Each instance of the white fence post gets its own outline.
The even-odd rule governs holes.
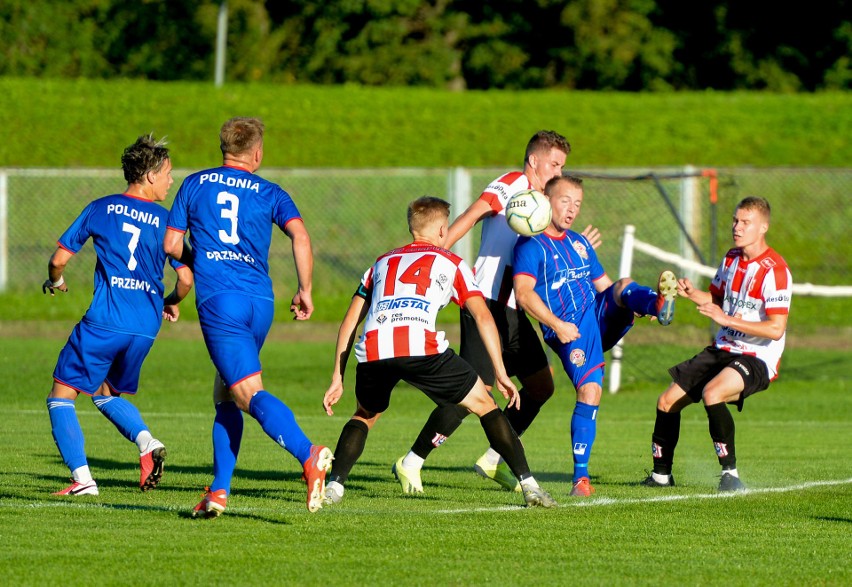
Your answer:
[[[635,226],[631,225],[626,225],[624,231],[622,247],[622,254],[619,269],[619,278],[630,276],[632,269],[632,262],[635,234]],[[622,338],[611,350],[611,367],[609,371],[609,393],[616,394],[620,387],[621,371],[624,339]]]
[[[701,242],[701,228],[702,224],[700,198],[700,177],[696,173],[696,167],[689,165],[683,168],[684,176],[681,180],[680,215],[683,225],[695,244]],[[679,242],[679,252],[681,256],[691,261],[698,261],[686,235],[680,233]],[[687,277],[696,283],[698,275],[692,271],[686,271],[683,277]]]
[[[448,198],[451,204],[451,215],[454,220],[467,209],[470,204],[471,192],[471,178],[470,173],[466,168],[456,167],[449,172],[448,177],[448,183],[447,190]],[[453,245],[452,250],[466,261],[469,265],[473,265],[472,239],[468,231],[467,233]]]
[[[8,174],[4,171],[0,171],[0,292],[6,291],[8,283]]]

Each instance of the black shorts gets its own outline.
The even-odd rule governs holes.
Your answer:
[[[355,392],[359,404],[370,412],[379,413],[384,412],[389,406],[391,393],[398,382],[403,380],[420,390],[439,406],[460,403],[476,384],[478,376],[469,364],[456,355],[451,348],[440,354],[417,357],[407,357],[386,359],[361,363],[357,364]]]
[[[754,356],[737,354],[721,350],[713,346],[708,346],[694,357],[669,369],[674,382],[684,389],[692,401],[697,403],[702,400],[703,388],[726,367],[731,367],[739,372],[744,382],[744,388],[737,402],[729,402],[737,405],[738,411],[742,411],[744,400],[749,396],[768,388],[770,382],[767,368],[764,362]]]
[[[514,309],[494,300],[486,300],[487,304],[496,324],[501,341],[503,361],[508,374],[523,379],[549,366],[548,361],[540,339],[529,319],[522,310]],[[461,333],[460,356],[469,363],[487,385],[493,385],[496,377],[492,363],[478,330],[475,320],[468,310],[462,308],[460,317]]]

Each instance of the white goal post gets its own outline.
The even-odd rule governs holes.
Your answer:
[[[664,250],[635,238],[635,225],[625,225],[619,271],[619,277],[630,277],[632,270],[634,251],[640,252],[686,271],[712,279],[716,272],[716,268],[706,266],[673,253]],[[810,283],[794,284],[792,288],[793,294],[813,296],[852,297],[852,286],[835,286],[815,285]],[[615,393],[619,390],[621,381],[621,365],[623,354],[624,338],[611,349],[611,362],[609,372],[609,393]]]

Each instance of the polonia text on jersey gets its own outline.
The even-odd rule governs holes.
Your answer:
[[[207,182],[217,183],[240,189],[248,189],[259,193],[259,182],[253,181],[247,178],[237,178],[230,176],[226,176],[220,173],[212,172],[214,173],[205,173],[200,176],[199,181],[200,184]]]
[[[222,251],[207,251],[206,254],[207,259],[218,261],[242,261],[253,265],[255,262],[254,258],[249,255],[227,250]]]
[[[115,214],[125,216],[137,221],[159,227],[160,225],[160,219],[158,215],[151,212],[140,211],[123,204],[107,204],[107,214]]]
[[[112,276],[110,279],[110,286],[118,288],[132,290],[141,290],[151,293],[152,289],[149,283],[143,280],[116,276]]]

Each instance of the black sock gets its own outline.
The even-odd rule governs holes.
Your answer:
[[[520,409],[510,408],[505,408],[504,412],[512,427],[519,437],[523,434],[533,421],[538,414],[545,402],[540,402],[532,398],[524,387],[519,392],[521,403]]]
[[[671,475],[672,469],[674,452],[679,439],[681,416],[680,412],[670,413],[657,409],[655,425],[652,438],[653,471],[658,474]]]
[[[464,417],[469,413],[467,409],[455,404],[450,404],[443,406],[437,406],[430,415],[428,419],[411,448],[412,452],[425,460],[433,449],[441,445],[461,424]]]
[[[723,469],[736,469],[735,443],[735,426],[733,418],[728,408],[724,402],[709,406],[705,406],[708,418],[710,436],[713,441],[719,462]]]
[[[334,454],[334,460],[332,464],[332,469],[328,477],[328,482],[335,481],[344,485],[352,468],[364,450],[369,429],[364,421],[352,418],[345,424],[341,432]]]
[[[499,408],[495,409],[480,418],[480,423],[492,448],[499,453],[516,477],[521,480],[531,476],[530,470],[526,459],[524,450],[519,439],[506,418]]]

